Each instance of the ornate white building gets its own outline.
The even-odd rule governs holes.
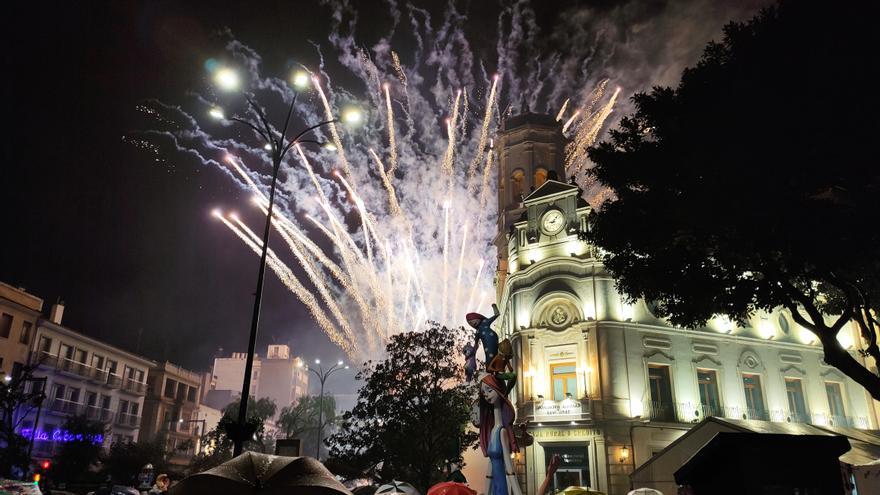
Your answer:
[[[579,237],[588,230],[591,210],[578,187],[565,182],[562,160],[565,142],[558,123],[548,116],[525,115],[509,118],[499,137],[499,196],[497,296],[501,314],[495,329],[514,343],[514,366],[520,378],[512,396],[520,422],[527,421],[534,443],[515,456],[517,471],[526,493],[534,493],[543,480],[551,454],[559,454],[563,461],[555,480],[557,488],[580,484],[612,494],[625,494],[631,487],[629,474],[707,416],[773,423],[800,423],[867,429],[878,428],[876,410],[865,390],[822,361],[822,350],[809,332],[797,326],[785,311],[757,315],[743,328],[720,318],[697,330],[676,328],[656,316],[642,300],[630,306],[618,294],[613,280],[599,260],[595,249]],[[842,338],[848,347],[859,337],[855,328],[846,328]]]

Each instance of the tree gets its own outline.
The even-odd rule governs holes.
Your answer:
[[[368,362],[355,378],[366,383],[359,389],[357,402],[353,410],[344,414],[337,433],[329,439],[332,456],[356,469],[367,470],[384,461],[383,476],[410,481],[424,493],[433,484],[442,479],[441,470],[450,459],[461,463],[462,452],[476,441],[477,435],[469,427],[475,389],[464,382],[464,368],[459,353],[469,334],[462,329],[450,329],[434,324],[423,332],[409,332],[393,336],[386,347],[387,358],[378,362]]]
[[[309,446],[314,445],[317,440],[320,405],[320,397],[314,396],[303,396],[293,405],[284,407],[279,414],[278,424],[280,428],[278,438],[297,438],[301,440],[304,451],[308,452]],[[336,406],[335,397],[325,395],[323,403],[323,428],[325,433],[332,430],[339,418],[336,414]]]
[[[635,109],[606,140],[589,150],[593,176],[612,190],[614,198],[605,201],[592,217],[588,239],[604,251],[603,260],[624,295],[653,302],[660,316],[685,327],[703,326],[714,315],[727,315],[740,323],[759,310],[787,309],[798,324],[814,333],[823,347],[825,361],[856,381],[880,401],[880,379],[841,346],[836,337],[844,326],[854,319],[868,344],[862,351],[880,365],[876,334],[880,304],[880,234],[880,169],[873,158],[878,105],[874,72],[878,31],[860,5],[842,5],[829,9],[811,2],[784,1],[745,23],[727,24],[722,42],[710,42],[697,66],[685,70],[677,88],[658,87],[632,98]]]
[[[102,463],[105,473],[118,483],[133,486],[137,486],[137,478],[142,468],[147,464],[153,465],[155,473],[167,472],[169,456],[165,451],[163,438],[147,442],[119,442],[113,443],[108,451],[102,458]]]
[[[275,402],[268,398],[255,399],[251,396],[248,402],[247,421],[243,432],[237,421],[240,397],[223,409],[223,415],[217,427],[209,432],[201,439],[204,446],[203,451],[192,457],[190,469],[193,473],[201,472],[221,464],[232,458],[233,446],[233,438],[237,435],[245,436],[244,450],[256,451],[266,453],[271,453],[273,449],[271,445],[275,441],[266,434],[265,423],[273,417],[277,409]]]
[[[0,380],[0,477],[10,477],[15,472],[23,473],[27,472],[30,462],[28,451],[30,440],[19,434],[19,428],[26,417],[40,406],[45,398],[43,383],[33,378],[33,370],[35,366],[31,365],[22,368],[17,376],[12,376],[9,381]],[[27,387],[26,383],[33,383],[32,387]]]
[[[51,470],[51,476],[54,481],[71,482],[93,480],[97,478],[94,474],[97,470],[92,468],[99,462],[104,436],[108,430],[105,424],[91,420],[83,416],[70,416],[64,423],[62,429],[67,437],[63,442],[60,449],[54,459]]]

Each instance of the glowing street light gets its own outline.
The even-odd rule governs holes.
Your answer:
[[[342,117],[343,122],[352,125],[359,124],[363,119],[362,113],[359,109],[355,108],[348,108],[343,112]]]
[[[294,146],[307,143],[316,144],[320,146],[326,144],[307,136],[317,129],[337,122],[358,123],[362,120],[361,112],[353,107],[346,110],[342,119],[334,118],[312,125],[296,133],[288,134],[296,100],[296,92],[290,102],[286,119],[281,126],[273,126],[269,124],[265,109],[255,101],[254,95],[242,90],[242,95],[257,118],[253,119],[236,115],[225,117],[220,107],[213,107],[208,113],[215,118],[220,118],[246,125],[262,138],[265,150],[269,152],[272,160],[272,171],[265,222],[262,239],[262,250],[260,259],[245,369],[237,421],[240,430],[244,433],[247,422],[247,413],[249,393],[252,376],[256,342],[259,324],[262,297],[277,180],[281,164],[287,154]],[[219,88],[228,91],[239,90],[241,83],[238,73],[228,68],[219,68],[214,74],[214,82]],[[246,439],[243,433],[234,438],[233,456],[238,456],[242,451],[243,443]],[[310,78],[304,71],[301,77],[296,74],[292,77],[294,85],[299,87]],[[234,159],[227,154],[226,160],[235,165]]]
[[[308,74],[304,71],[297,71],[292,77],[292,83],[295,88],[302,90],[308,87],[310,83],[310,78]]]
[[[237,72],[229,68],[220,68],[215,72],[214,79],[215,83],[222,89],[226,91],[232,91],[238,89],[240,85],[240,78]]]

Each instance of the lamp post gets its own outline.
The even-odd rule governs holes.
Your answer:
[[[235,436],[233,456],[241,455],[245,436],[246,418],[260,312],[268,247],[278,172],[285,156],[295,145],[306,143],[323,144],[314,140],[303,139],[308,133],[341,120],[337,119],[327,120],[306,128],[292,137],[286,137],[298,93],[294,92],[283,127],[279,131],[269,123],[265,110],[246,92],[242,92],[250,108],[257,116],[256,122],[237,116],[226,117],[221,108],[213,107],[208,114],[217,119],[225,119],[245,125],[254,131],[264,142],[264,147],[272,156],[272,173],[266,218],[262,240],[262,248],[258,273],[243,383],[237,421],[239,430]],[[240,84],[239,75],[229,68],[221,68],[215,72],[214,79],[217,86],[226,91],[237,91]],[[293,76],[294,88],[303,89],[308,85],[308,78],[299,72]],[[348,113],[345,120],[354,123],[360,121],[360,113]]]
[[[324,386],[327,379],[334,373],[341,370],[350,368],[348,365],[344,365],[343,361],[339,361],[325,371],[319,359],[315,359],[315,365],[317,365],[317,369],[310,366],[306,366],[307,369],[318,377],[320,384],[320,396],[318,408],[319,410],[319,418],[316,445],[316,459],[320,460],[320,448],[323,430],[323,415],[324,393]]]

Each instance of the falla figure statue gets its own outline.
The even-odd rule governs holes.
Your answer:
[[[485,495],[523,495],[515,474],[511,453],[518,452],[514,429],[515,411],[507,397],[508,391],[504,383],[492,374],[485,373],[480,376],[479,403],[479,418],[480,446],[483,453],[489,460],[489,468],[487,474]]]
[[[466,318],[467,323],[476,330],[474,345],[475,348],[482,344],[483,349],[485,356],[485,363],[491,363],[498,352],[499,339],[497,333],[491,328],[491,324],[497,319],[500,314],[499,310],[496,304],[492,304],[494,315],[490,317],[486,317],[478,313],[467,313]]]

